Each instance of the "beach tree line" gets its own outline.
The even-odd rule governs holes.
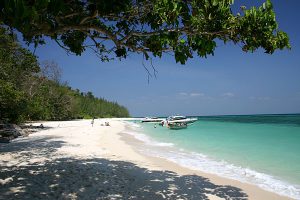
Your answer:
[[[88,49],[92,49],[103,61],[107,61],[115,57],[126,58],[130,52],[140,53],[147,59],[154,57],[162,57],[165,53],[172,54],[177,62],[183,64],[190,58],[195,56],[206,57],[214,54],[218,42],[231,42],[241,47],[244,52],[252,52],[259,48],[264,49],[266,53],[271,54],[278,49],[290,48],[289,38],[285,32],[279,30],[271,0],[266,0],[261,6],[248,8],[240,4],[240,10],[235,13],[231,10],[235,0],[113,0],[39,0],[2,0],[0,4],[0,22],[9,27],[13,32],[17,31],[23,34],[24,40],[36,46],[45,43],[45,36],[51,38],[62,48],[71,53],[78,55]]]
[[[29,120],[66,120],[78,118],[107,117],[128,117],[129,113],[127,109],[115,102],[111,102],[104,99],[95,97],[91,92],[84,93],[78,90],[74,90],[65,83],[62,83],[60,78],[61,74],[60,68],[53,62],[46,62],[39,64],[37,58],[31,52],[24,48],[18,43],[15,35],[9,35],[7,29],[1,27],[0,30],[0,121],[12,123],[17,123]]]

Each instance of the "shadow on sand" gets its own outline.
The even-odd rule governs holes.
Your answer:
[[[216,185],[212,183],[207,179],[201,176],[191,175],[180,176],[173,172],[169,171],[151,171],[145,168],[142,168],[130,162],[118,161],[113,161],[100,158],[86,159],[65,158],[61,158],[41,163],[35,162],[27,165],[15,166],[1,165],[0,178],[6,182],[0,183],[0,199],[149,199],[153,200],[166,199],[193,199],[197,200],[209,198],[204,194],[210,194],[227,199],[247,199],[247,195],[242,190],[238,188],[226,185]],[[12,151],[29,152],[40,152],[41,154],[50,155],[64,144],[58,140],[52,142],[53,138],[40,138],[25,145],[21,141],[17,143],[6,144],[0,148],[0,153],[7,152],[5,149]],[[24,154],[25,158],[29,159],[36,155],[31,154]]]

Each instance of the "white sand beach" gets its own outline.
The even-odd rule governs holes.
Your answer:
[[[18,138],[7,144],[0,144],[0,199],[154,199],[255,199],[259,200],[290,199],[264,190],[256,186],[188,169],[166,160],[142,155],[135,150],[135,144],[140,142],[129,135],[121,134],[125,129],[125,123],[117,119],[97,119],[92,127],[90,120],[43,122],[45,128],[23,138]],[[100,126],[105,122],[109,122],[111,126]]]

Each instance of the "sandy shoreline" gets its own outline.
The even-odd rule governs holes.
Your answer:
[[[96,120],[93,128],[89,120],[58,122],[44,122],[46,129],[33,134],[25,138],[19,138],[8,144],[0,144],[0,199],[120,199],[266,199],[290,199],[264,190],[256,186],[184,168],[166,160],[157,158],[143,156],[136,151],[136,146],[143,145],[131,136],[121,132],[125,130],[125,124],[121,121],[110,119]],[[111,126],[101,126],[105,121],[109,121]]]

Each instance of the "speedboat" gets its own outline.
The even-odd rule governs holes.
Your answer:
[[[177,116],[169,116],[166,120],[167,123],[184,123],[189,124],[194,122],[198,120],[197,118],[188,118],[185,116],[175,115]]]
[[[164,120],[157,117],[145,117],[145,118],[140,121],[143,122],[160,122]]]
[[[178,130],[179,129],[183,129],[187,128],[187,123],[180,123],[176,122],[174,123],[170,122],[172,123],[168,123],[167,126],[169,129],[173,129]]]
[[[165,126],[171,129],[179,129],[186,128],[188,124],[191,124],[199,119],[195,118],[187,118],[186,116],[176,115],[174,116],[170,116],[164,120],[160,122],[161,127],[162,126]]]

